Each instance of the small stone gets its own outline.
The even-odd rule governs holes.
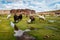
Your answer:
[[[55,20],[48,20],[48,22],[49,22],[53,23],[57,21]]]

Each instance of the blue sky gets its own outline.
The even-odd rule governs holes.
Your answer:
[[[60,0],[0,0],[0,10],[5,10],[18,9],[27,9],[25,8],[30,9],[32,9],[38,11],[36,12],[43,11],[47,11],[56,10],[60,10]]]

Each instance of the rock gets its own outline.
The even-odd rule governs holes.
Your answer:
[[[57,21],[55,20],[48,20],[48,22],[49,22],[53,23]]]

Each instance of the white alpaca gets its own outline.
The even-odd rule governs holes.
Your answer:
[[[21,37],[25,31],[26,32],[31,31],[30,29],[23,30],[17,29],[19,30],[14,30],[15,33],[14,36],[19,37]],[[15,25],[11,20],[10,24],[12,28],[13,27],[14,29]]]
[[[14,30],[15,34],[13,35],[17,37],[18,35],[19,37],[23,35],[24,31],[20,30]],[[11,20],[10,24],[12,28],[13,26],[13,29],[15,25]]]
[[[19,36],[19,37],[23,35],[24,31],[20,30],[16,31],[16,30],[13,31],[15,32],[14,36]]]
[[[11,14],[8,14],[7,18],[8,20],[11,16]]]
[[[42,15],[43,16],[39,15],[38,14],[39,19],[41,19],[45,20],[45,17]]]
[[[23,35],[24,31],[20,30],[14,30],[15,33],[14,36],[19,37]],[[10,24],[13,29],[15,25],[11,20]]]
[[[25,31],[26,32],[30,31],[31,30],[27,29],[26,30],[22,31],[24,30],[17,30],[19,31],[14,30],[15,34],[13,35],[16,36],[21,37]]]
[[[14,25],[15,25],[11,20],[10,24],[14,29]]]

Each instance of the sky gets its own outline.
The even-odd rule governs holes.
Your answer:
[[[60,0],[0,0],[0,10],[5,10],[18,9],[29,9],[36,10],[36,12],[51,11],[54,10],[60,10]]]

